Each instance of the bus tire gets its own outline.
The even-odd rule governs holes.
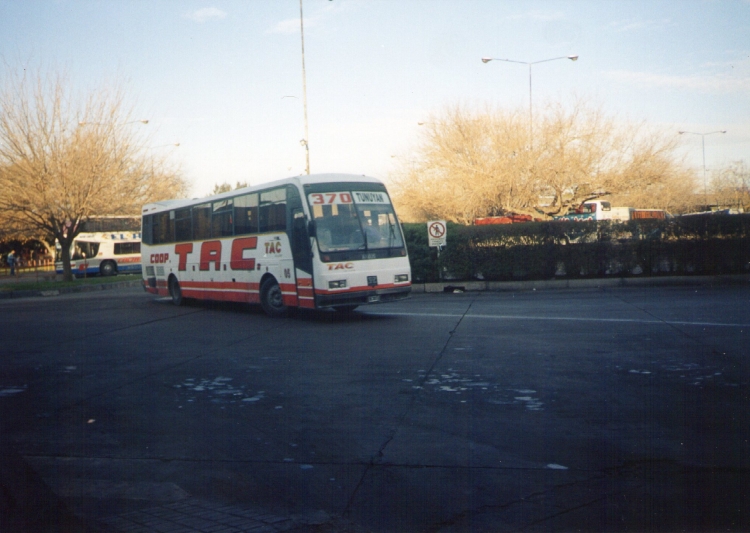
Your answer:
[[[263,309],[268,316],[275,318],[287,316],[289,309],[283,302],[283,296],[279,285],[273,277],[269,277],[262,282],[260,290],[260,302]]]
[[[113,262],[109,261],[105,261],[100,264],[100,276],[111,276],[115,275],[117,271],[116,266]]]
[[[173,305],[180,306],[183,302],[183,298],[181,289],[178,280],[173,276],[169,278],[168,289],[171,297]]]

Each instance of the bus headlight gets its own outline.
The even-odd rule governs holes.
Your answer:
[[[395,280],[394,278],[395,283],[401,283],[408,282],[410,277],[406,274],[402,274],[400,275],[395,275]]]
[[[328,283],[329,289],[337,289],[346,288],[347,284],[346,280],[339,280],[335,281],[329,281]]]

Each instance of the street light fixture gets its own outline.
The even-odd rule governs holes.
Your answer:
[[[552,58],[531,62],[521,61],[508,59],[488,57],[484,57],[481,59],[483,63],[487,64],[491,61],[500,61],[523,64],[528,65],[529,69],[529,120],[530,140],[533,133],[533,121],[532,88],[532,65],[540,63],[563,59],[568,59],[572,61],[577,61],[579,57],[578,55],[570,55],[568,56],[564,56]]]
[[[709,132],[705,133],[701,133],[688,131],[680,131],[677,133],[681,135],[686,134],[690,134],[697,135],[701,136],[702,142],[703,173],[704,181],[704,201],[706,206],[707,211],[709,208],[707,196],[707,181],[706,174],[705,151],[705,136],[718,133],[725,134],[727,130],[717,130]]]

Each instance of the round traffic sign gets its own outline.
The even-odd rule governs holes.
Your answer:
[[[431,237],[438,239],[444,236],[446,231],[445,225],[441,222],[434,222],[429,226],[428,230]]]

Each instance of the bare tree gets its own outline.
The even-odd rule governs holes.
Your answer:
[[[734,208],[747,212],[750,208],[750,170],[744,160],[733,161],[728,167],[715,173],[712,177],[710,185],[710,190],[714,197],[714,201],[716,205]]]
[[[227,192],[233,190],[231,185],[227,182],[223,182],[222,184],[215,184],[213,189],[209,196],[211,196]],[[248,186],[247,182],[243,182],[237,181],[234,190],[238,189],[243,188]]]
[[[135,129],[131,108],[127,107],[124,92],[118,88],[101,88],[78,99],[65,76],[58,74],[32,73],[27,69],[12,69],[6,64],[5,82],[0,89],[0,224],[19,235],[57,239],[61,246],[65,280],[72,279],[70,263],[70,246],[84,223],[94,215],[137,215],[146,202],[184,195],[188,186],[179,173],[167,165],[165,156],[156,156]]]
[[[525,110],[485,110],[473,113],[459,107],[452,107],[425,123],[424,135],[413,159],[399,167],[393,177],[395,198],[406,219],[446,218],[461,223],[470,223],[477,217],[510,213],[525,214],[544,219],[562,214],[588,200],[619,195],[644,200],[635,194],[648,191],[652,194],[647,203],[664,207],[671,202],[676,176],[686,182],[690,179],[673,153],[677,141],[674,137],[648,131],[644,125],[621,125],[598,109],[577,102],[569,111],[559,105],[549,106],[535,124],[533,140],[530,136]]]

